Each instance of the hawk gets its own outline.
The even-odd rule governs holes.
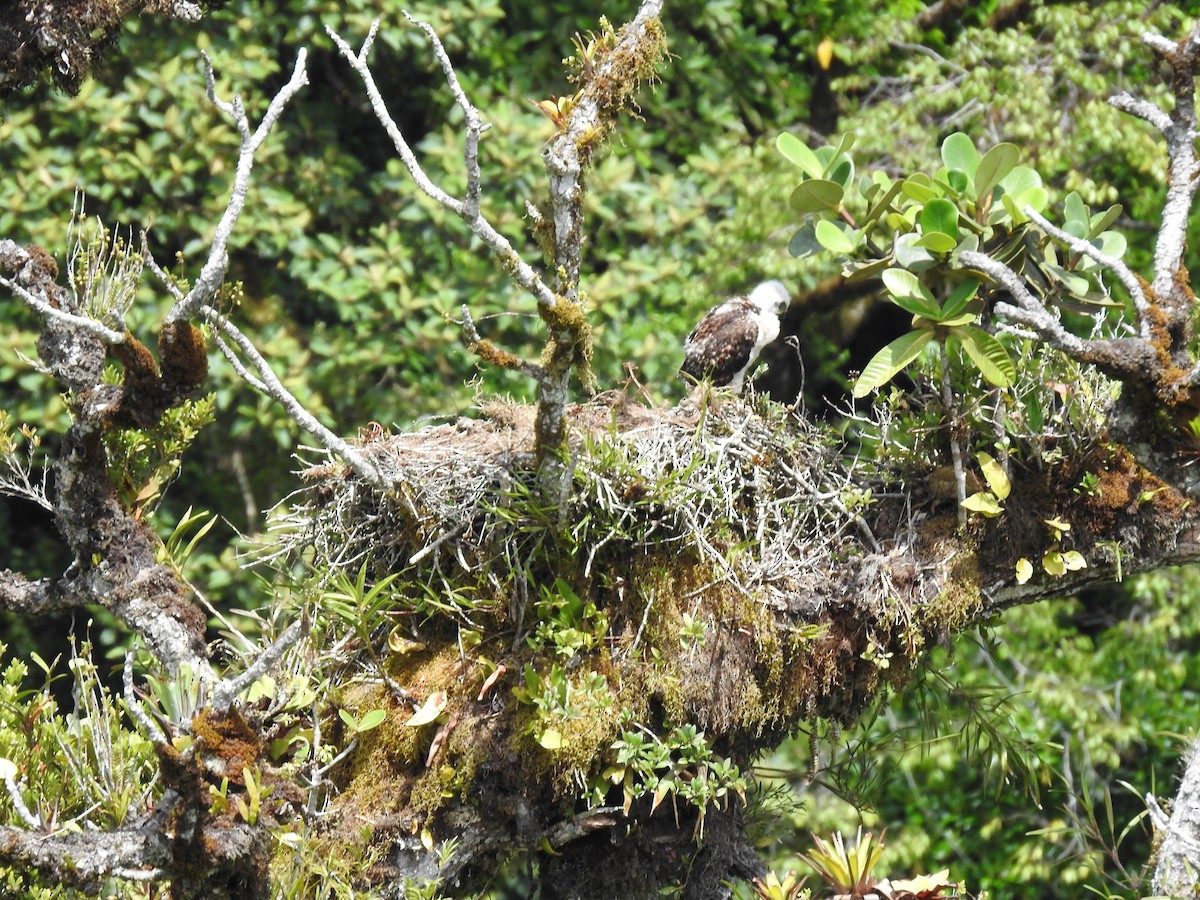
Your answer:
[[[781,316],[790,305],[790,296],[782,282],[772,280],[760,284],[747,296],[735,296],[713,307],[684,341],[684,359],[680,372],[694,380],[709,379],[716,386],[727,386],[739,393],[748,373],[757,361],[762,349],[779,335]]]

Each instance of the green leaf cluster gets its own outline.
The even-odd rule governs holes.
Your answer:
[[[802,179],[790,196],[790,207],[806,219],[788,243],[793,256],[805,257],[827,250],[840,260],[847,282],[881,278],[887,299],[913,316],[913,331],[892,341],[871,359],[854,385],[854,396],[863,397],[882,386],[917,359],[932,340],[962,349],[973,368],[992,386],[1012,387],[1017,373],[1003,342],[982,327],[985,305],[975,296],[982,283],[960,256],[965,252],[981,252],[1017,271],[1035,292],[1051,302],[1108,305],[1108,293],[1096,261],[1078,251],[1061,260],[1055,245],[1030,221],[1029,212],[1043,213],[1049,198],[1038,172],[1020,164],[1017,146],[1003,141],[980,154],[971,138],[960,131],[947,136],[941,146],[942,167],[931,175],[919,172],[899,179],[878,170],[854,180],[853,134],[846,133],[833,143],[813,151],[787,131],[776,140],[779,153],[800,169]],[[1093,215],[1076,192],[1069,194],[1064,204],[1065,230],[1118,259],[1126,244],[1122,235],[1107,230],[1121,212],[1119,205]]]

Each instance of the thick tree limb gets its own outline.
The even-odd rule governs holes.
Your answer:
[[[1185,765],[1178,789],[1171,803],[1171,814],[1163,829],[1157,853],[1157,861],[1152,880],[1152,891],[1155,895],[1167,897],[1195,897],[1200,890],[1200,740],[1191,746],[1185,756]]]
[[[124,0],[120,2],[80,4],[71,0],[13,0],[6,4],[0,22],[0,97],[13,93],[48,75],[62,89],[75,93],[98,64],[104,49],[111,45],[125,18],[135,15],[159,15],[191,21],[199,20],[207,4],[188,0]]]
[[[256,886],[224,884],[218,879],[208,880],[224,864],[251,856],[261,831],[243,823],[232,823],[208,829],[194,842],[181,842],[167,820],[179,797],[164,803],[142,823],[134,827],[110,831],[63,832],[51,835],[0,825],[0,863],[20,869],[35,870],[54,883],[97,894],[108,877],[139,881],[158,881],[176,877],[174,896],[193,898],[238,898],[265,896]]]
[[[70,590],[68,583],[45,578],[31,581],[23,574],[6,569],[0,571],[0,608],[17,613],[32,615],[62,611],[96,601],[93,597]]]

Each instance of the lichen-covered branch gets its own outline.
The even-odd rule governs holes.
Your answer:
[[[637,90],[654,76],[667,47],[660,19],[662,0],[643,0],[634,18],[616,32],[610,31],[607,21],[601,22],[601,32],[585,44],[581,38],[576,59],[578,89],[562,116],[560,130],[543,153],[549,180],[549,220],[552,225],[557,304],[538,310],[547,324],[549,340],[543,363],[545,374],[539,385],[537,441],[544,460],[564,446],[566,439],[564,412],[569,396],[568,387],[571,374],[578,370],[586,381],[590,377],[591,335],[580,292],[586,175],[597,151],[614,126],[619,114],[630,108]]]
[[[108,328],[101,323],[80,313],[70,292],[56,284],[57,264],[40,246],[22,247],[11,240],[3,238],[0,242],[0,271],[14,273],[15,279],[0,275],[0,286],[11,291],[41,318],[92,336],[109,344],[122,343],[126,337],[124,332]]]
[[[435,32],[426,24],[406,14],[409,20],[425,31],[457,102],[464,111],[468,132],[464,157],[468,186],[466,198],[461,200],[446,193],[426,174],[390,112],[366,61],[380,22],[375,21],[359,52],[355,53],[346,41],[331,29],[326,29],[343,56],[363,81],[373,110],[386,131],[415,184],[432,199],[461,218],[467,226],[493,253],[502,269],[537,300],[539,306],[555,304],[554,294],[544,283],[542,277],[520,257],[511,244],[480,212],[479,201],[481,190],[477,151],[479,137],[488,126],[466,97],[453,72],[453,68]]]
[[[469,350],[486,363],[521,372],[539,382],[544,376],[544,371],[541,366],[523,359],[510,352],[497,347],[491,341],[481,338],[476,327],[468,306],[464,304],[461,309],[463,333]]]
[[[224,279],[228,264],[228,242],[247,198],[255,154],[281,115],[288,102],[308,82],[305,67],[306,51],[301,48],[290,79],[272,99],[258,127],[252,132],[240,97],[235,95],[231,102],[222,101],[217,97],[214,71],[208,56],[204,55],[208,95],[211,102],[235,121],[241,140],[233,186],[228,204],[217,225],[207,260],[194,284],[187,294],[174,305],[165,318],[165,323],[175,323],[192,319],[202,306],[211,302]]]
[[[211,307],[203,306],[199,311],[210,324],[233,342],[249,361],[260,377],[247,379],[251,385],[279,403],[292,419],[326,448],[340,457],[362,477],[378,487],[384,485],[384,478],[371,461],[348,443],[319,422],[279,380],[268,363],[249,339],[224,315]],[[224,342],[219,342],[218,346],[238,371],[245,372],[244,367]]]
[[[961,255],[962,262],[986,275],[1014,299],[1016,306],[1003,301],[996,303],[996,312],[1013,321],[1025,326],[1037,334],[1051,346],[1073,356],[1080,355],[1084,351],[1085,342],[1064,328],[1058,318],[1037,299],[1023,282],[1018,274],[1002,263],[985,254],[975,251],[965,251]]]
[[[1075,236],[1055,225],[1031,207],[1026,207],[1025,212],[1041,229],[1076,253],[1086,256],[1113,273],[1129,293],[1137,316],[1139,336],[1144,339],[1150,339],[1150,304],[1146,295],[1145,284],[1122,260],[1109,256],[1098,249],[1092,242]]]
[[[1192,302],[1190,291],[1182,291],[1178,284],[1186,241],[1187,222],[1196,190],[1200,166],[1195,147],[1196,129],[1194,97],[1197,66],[1200,59],[1200,23],[1192,34],[1175,43],[1155,34],[1145,34],[1142,40],[1167,62],[1170,68],[1175,105],[1169,113],[1147,101],[1135,98],[1125,91],[1110,100],[1114,107],[1145,120],[1161,132],[1166,142],[1169,162],[1166,200],[1163,207],[1155,252],[1152,290],[1155,300],[1177,322],[1190,315]]]
[[[47,578],[31,580],[21,573],[5,569],[0,571],[0,609],[23,614],[34,615],[71,609],[95,601],[91,596],[74,591],[71,583],[64,580],[57,581]]]
[[[1171,804],[1171,813],[1163,828],[1157,850],[1157,862],[1153,874],[1151,887],[1154,895],[1166,897],[1195,897],[1200,890],[1200,741],[1193,744],[1185,755],[1184,767],[1179,786]]]
[[[217,881],[206,884],[208,876],[219,870],[222,862],[251,857],[259,832],[244,823],[209,830],[205,837],[208,859],[178,860],[177,852],[195,850],[191,842],[182,843],[169,823],[168,810],[162,810],[135,826],[121,830],[45,833],[0,825],[0,863],[24,871],[38,871],[52,883],[97,895],[110,877],[136,881],[159,881],[181,872],[191,874],[178,879],[172,895],[184,898],[243,898],[262,894]]]
[[[279,638],[261,652],[252,664],[237,676],[222,680],[213,688],[211,706],[217,713],[226,714],[239,694],[245,690],[258,679],[267,674],[271,668],[278,664],[284,653],[300,639],[307,629],[307,623],[302,620],[298,620],[290,625]]]
[[[605,32],[584,51],[592,55],[580,62],[579,90],[562,116],[561,129],[544,153],[550,180],[550,207],[553,223],[554,291],[479,211],[482,188],[478,159],[478,142],[487,125],[466,95],[437,33],[426,23],[405,12],[405,18],[425,32],[456,103],[464,113],[465,128],[464,164],[467,186],[465,198],[451,197],[428,176],[390,113],[366,62],[378,28],[377,20],[357,54],[336,32],[328,31],[343,56],[363,80],[371,105],[418,188],[461,219],[489,247],[503,270],[536,299],[539,313],[547,325],[548,341],[542,364],[536,369],[475,336],[467,335],[473,349],[488,361],[537,377],[539,391],[537,449],[542,462],[555,458],[565,443],[564,410],[569,398],[568,382],[576,370],[587,380],[591,353],[590,330],[578,292],[583,243],[582,214],[585,172],[620,111],[628,107],[637,88],[651,77],[666,48],[658,18],[662,0],[646,0],[633,20],[617,33]]]

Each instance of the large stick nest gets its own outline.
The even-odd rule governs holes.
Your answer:
[[[452,611],[474,626],[482,613],[500,618],[520,636],[532,590],[559,577],[585,589],[620,590],[631,636],[654,597],[633,573],[659,566],[701,573],[676,583],[696,608],[710,595],[735,593],[795,628],[836,618],[854,621],[852,646],[901,640],[906,655],[916,650],[911,613],[941,591],[944,572],[918,562],[920,535],[896,499],[865,505],[869,468],[853,459],[828,431],[779,405],[718,395],[674,408],[649,408],[622,395],[601,398],[570,410],[572,443],[559,475],[548,488],[533,465],[533,408],[499,401],[483,407],[484,417],[395,436],[378,431],[363,435],[364,451],[389,475],[393,489],[381,493],[340,467],[318,466],[307,472],[314,485],[303,503],[279,518],[290,530],[288,548],[306,551],[316,571],[354,573],[366,561],[373,576],[408,571],[424,584],[431,611]]]

